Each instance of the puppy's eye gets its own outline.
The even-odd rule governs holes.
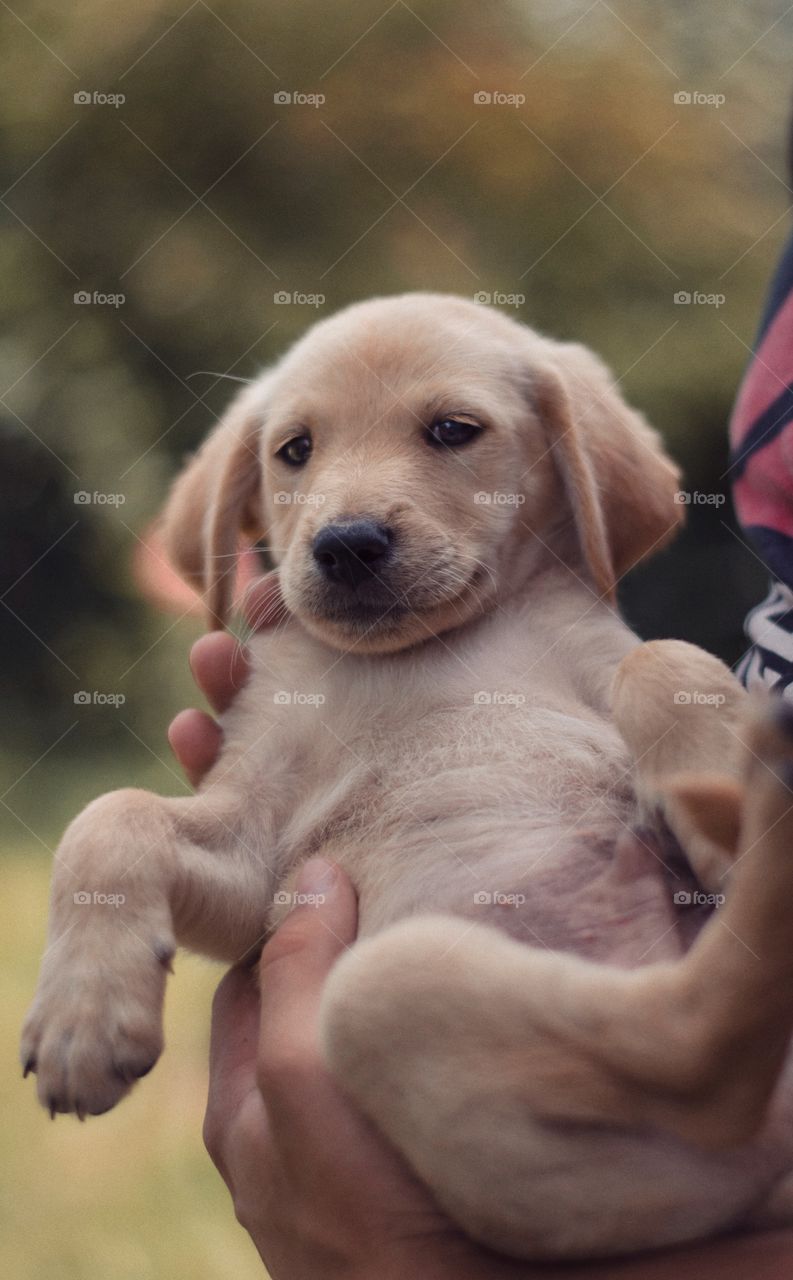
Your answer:
[[[297,467],[304,465],[307,461],[312,451],[312,441],[309,435],[304,434],[293,438],[288,441],[277,451],[276,456],[280,458],[290,466]]]
[[[428,428],[427,435],[429,443],[436,446],[445,446],[449,448],[456,448],[469,444],[483,429],[477,424],[473,422],[449,417],[438,420]]]

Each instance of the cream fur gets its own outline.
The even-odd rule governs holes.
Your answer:
[[[333,972],[323,1005],[323,1044],[342,1085],[399,1149],[460,1227],[492,1247],[527,1259],[606,1255],[693,1239],[749,1220],[792,1165],[783,1066],[793,1018],[793,949],[787,946],[791,824],[777,765],[793,756],[788,729],[766,715],[752,727],[743,693],[722,663],[679,641],[641,646],[612,606],[616,580],[675,531],[677,470],[595,357],[458,298],[410,295],[359,304],[319,324],[244,393],[175,485],[163,522],[170,555],[206,593],[211,620],[226,621],[237,536],[268,537],[292,619],[251,639],[253,678],[224,718],[224,752],[195,798],[175,800],[126,790],[97,800],[68,828],[56,860],[49,946],[23,1040],[23,1057],[37,1068],[40,1100],[57,1111],[99,1112],[114,1104],[160,1053],[164,970],[177,942],[233,963],[254,952],[290,905],[296,869],[312,853],[339,861],[359,888],[362,938]],[[311,541],[322,523],[359,514],[387,522],[397,533],[387,604],[366,621],[339,613],[311,558]],[[730,873],[729,899],[685,950],[656,872],[670,842],[662,817],[679,839],[702,886],[718,892]],[[430,448],[423,432],[436,416],[475,418],[483,432],[459,453]],[[315,445],[306,469],[289,470],[275,453],[288,438],[309,429]],[[126,895],[120,910],[75,905],[74,889]],[[678,689],[718,693],[721,703],[675,703]],[[708,816],[729,795],[730,823]],[[716,789],[694,774],[719,770]]]

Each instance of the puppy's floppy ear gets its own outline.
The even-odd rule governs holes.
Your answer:
[[[189,582],[204,596],[212,628],[224,627],[232,606],[240,535],[253,542],[264,534],[261,506],[261,469],[259,455],[262,405],[262,387],[260,379],[240,393],[217,426],[174,483],[162,516],[160,529],[167,556]]]
[[[664,451],[660,437],[637,411],[632,410],[621,397],[607,368],[585,346],[553,343],[551,360],[535,373],[533,397],[574,515],[579,543],[598,592],[613,601],[618,580],[648,553],[660,547],[676,533],[685,511],[675,499],[680,479],[679,469]]]

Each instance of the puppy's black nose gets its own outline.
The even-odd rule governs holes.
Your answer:
[[[359,519],[325,525],[314,538],[312,550],[315,560],[328,580],[352,587],[356,587],[379,573],[390,553],[392,537],[390,530],[385,526],[371,519]]]

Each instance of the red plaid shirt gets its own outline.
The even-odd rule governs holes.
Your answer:
[[[731,468],[736,513],[750,541],[769,570],[772,585],[768,598],[748,615],[746,629],[752,647],[740,664],[739,673],[748,686],[761,683],[793,698],[793,243],[791,239],[778,269],[755,348],[737,398],[730,426]]]

